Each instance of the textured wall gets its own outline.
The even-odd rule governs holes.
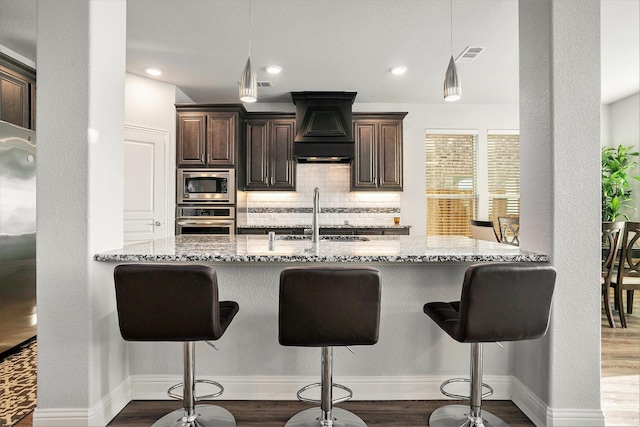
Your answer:
[[[519,380],[536,393],[549,407],[546,414],[536,414],[548,425],[562,425],[563,419],[570,419],[574,426],[579,418],[582,425],[600,425],[603,421],[600,409],[600,292],[598,267],[600,255],[600,76],[599,33],[592,28],[600,28],[600,1],[556,0],[533,2],[520,0],[521,146],[521,178],[522,186],[521,229],[523,246],[548,253],[558,273],[550,331],[546,339],[517,345],[515,373]]]
[[[38,407],[33,422],[37,426],[39,412],[48,408],[90,408],[126,378],[125,349],[114,326],[114,301],[107,276],[99,273],[104,268],[91,261],[92,253],[122,244],[122,149],[124,116],[125,0],[107,1],[38,3],[38,210],[37,277],[39,362],[38,371]]]

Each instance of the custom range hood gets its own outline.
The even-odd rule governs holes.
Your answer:
[[[297,131],[294,142],[294,158],[299,162],[350,162],[355,154],[355,146],[352,131],[352,106],[357,92],[329,92],[307,91],[305,92],[291,92],[293,101],[296,106],[296,125]]]

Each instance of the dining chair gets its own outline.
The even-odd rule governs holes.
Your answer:
[[[494,242],[498,242],[500,241],[497,235],[492,221],[476,220],[471,219],[469,222],[472,238],[482,240]]]
[[[500,233],[500,241],[503,243],[519,246],[519,217],[509,216],[511,217],[498,217],[498,221]]]
[[[615,326],[611,310],[610,301],[610,287],[612,287],[612,279],[615,271],[617,255],[625,228],[625,221],[612,222],[602,221],[602,252],[601,285],[605,311],[608,321],[610,327],[614,328]]]
[[[615,288],[615,304],[618,308],[621,324],[623,328],[627,328],[624,310],[624,306],[622,298],[622,291],[627,290],[627,313],[632,315],[634,290],[640,290],[640,222],[626,222],[625,228],[621,245],[619,264],[615,282],[611,285]]]

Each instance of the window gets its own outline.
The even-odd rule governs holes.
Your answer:
[[[503,134],[495,132],[487,135],[488,193],[488,218],[496,224],[499,216],[520,216],[520,173],[519,140],[519,134]]]
[[[470,236],[469,220],[477,217],[478,198],[477,189],[477,134],[427,134],[425,143],[426,153],[427,235],[463,235]]]

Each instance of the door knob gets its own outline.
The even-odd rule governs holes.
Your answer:
[[[161,222],[159,221],[155,221],[154,224],[156,226],[160,226],[161,224]]]

